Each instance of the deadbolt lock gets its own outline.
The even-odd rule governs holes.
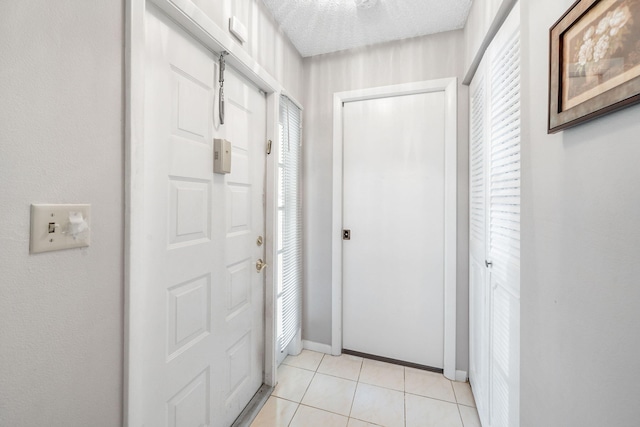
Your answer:
[[[265,242],[264,241],[262,236],[259,236],[256,241],[257,246],[263,246],[261,245]]]
[[[343,240],[350,240],[351,238],[351,230],[347,229],[343,229],[342,236]]]

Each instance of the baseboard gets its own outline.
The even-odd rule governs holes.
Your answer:
[[[466,382],[468,378],[468,376],[467,371],[463,371],[457,370],[455,376],[455,381],[460,382]]]
[[[331,346],[329,345],[306,340],[302,340],[302,342],[303,348],[312,351],[319,352],[327,354],[331,354]]]

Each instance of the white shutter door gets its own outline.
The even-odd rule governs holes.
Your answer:
[[[489,365],[488,303],[489,293],[485,263],[486,257],[486,180],[485,155],[487,144],[487,106],[486,81],[483,61],[471,85],[470,116],[470,253],[469,261],[470,281],[469,285],[470,299],[470,369],[469,376],[481,421],[488,425]]]
[[[519,340],[520,296],[520,116],[520,68],[519,5],[513,11],[494,41],[490,56],[491,98],[488,190],[489,261],[493,264],[490,273],[491,292],[490,296],[491,316],[490,325],[491,335],[490,346],[491,350],[490,403],[490,426],[495,427],[514,427],[519,425]]]

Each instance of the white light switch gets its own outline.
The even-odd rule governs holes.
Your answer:
[[[30,253],[36,253],[89,246],[90,242],[90,216],[91,204],[60,204],[56,205],[50,204],[31,204],[31,222]]]

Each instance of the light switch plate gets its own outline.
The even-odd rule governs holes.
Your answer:
[[[90,235],[91,205],[87,204],[31,204],[31,220],[30,253],[35,253],[90,246]]]

